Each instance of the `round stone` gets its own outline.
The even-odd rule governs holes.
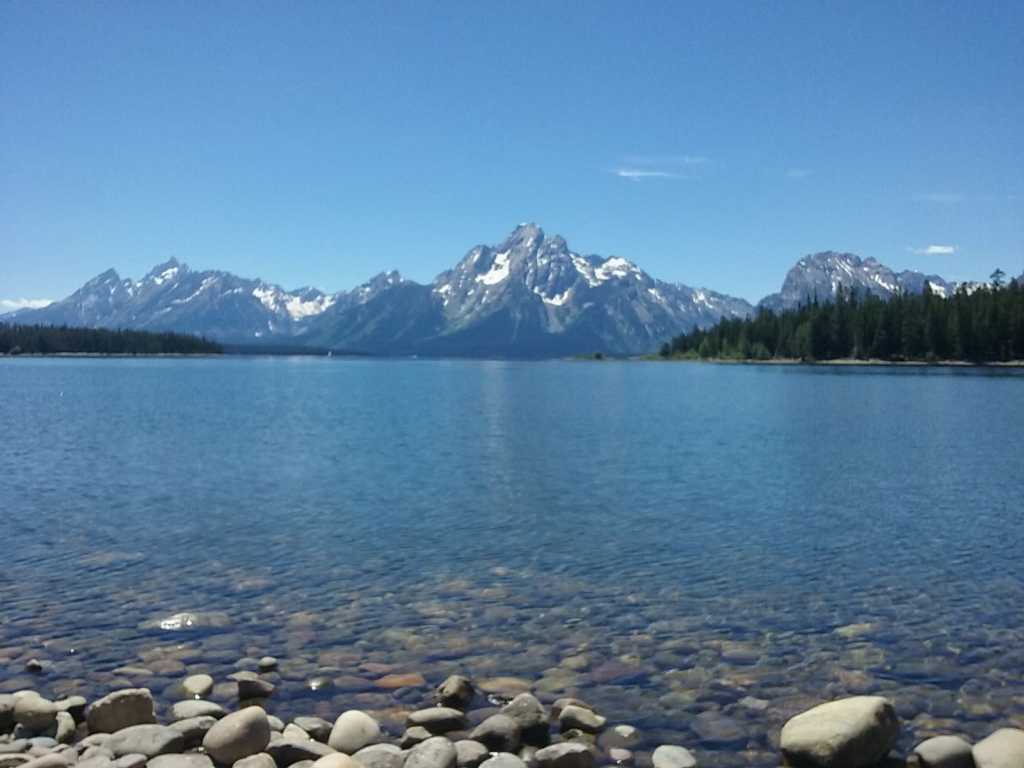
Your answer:
[[[351,755],[364,747],[377,741],[380,736],[380,727],[377,721],[365,713],[359,710],[348,710],[340,715],[336,720],[328,738],[328,745],[340,752]]]
[[[976,768],[1024,768],[1024,730],[1009,728],[1004,728],[996,731],[973,746],[972,753]]]
[[[407,756],[403,768],[456,768],[457,755],[453,743],[445,737],[434,736],[412,747]]]
[[[971,745],[960,737],[948,735],[943,735],[928,739],[917,746],[914,751],[922,768],[974,768],[974,762]]]
[[[58,709],[54,702],[44,698],[34,691],[30,691],[19,695],[15,699],[13,710],[13,720],[31,732],[40,732],[46,730],[55,724]]]
[[[365,768],[401,768],[404,760],[404,754],[398,746],[391,744],[373,744],[357,751],[353,756],[355,760]]]
[[[170,755],[168,754],[158,756],[152,759],[148,763],[148,768],[213,768],[213,762],[207,755],[195,753]]]
[[[237,761],[233,764],[233,768],[276,768],[276,765],[272,757],[266,753],[258,753]]]
[[[434,698],[437,703],[443,706],[461,709],[466,709],[471,703],[475,695],[475,691],[472,683],[468,678],[461,675],[450,675],[435,691]]]
[[[680,746],[668,745],[662,745],[654,750],[652,757],[652,762],[655,768],[697,768],[698,763],[690,751]]]
[[[352,757],[342,753],[333,753],[335,754],[326,755],[316,760],[313,764],[313,768],[365,768]]]
[[[171,711],[171,715],[174,720],[182,720],[192,718],[207,716],[213,717],[219,719],[227,714],[225,709],[217,703],[203,700],[194,699],[175,703],[172,707]]]
[[[458,768],[476,768],[489,757],[490,752],[486,746],[480,742],[468,739],[463,739],[455,742],[457,761]]]
[[[181,733],[185,741],[185,748],[188,749],[198,747],[202,742],[206,734],[217,722],[217,718],[210,716],[200,716],[181,720],[171,723],[169,727]]]
[[[261,707],[251,706],[226,716],[217,722],[206,734],[203,740],[203,748],[220,764],[232,764],[243,758],[263,752],[270,742],[270,728],[266,713]]]
[[[578,729],[587,733],[598,733],[607,722],[605,718],[586,708],[574,705],[570,705],[563,708],[559,715],[559,723],[562,730]]]
[[[422,726],[432,734],[438,735],[452,731],[464,729],[467,724],[466,718],[462,711],[454,708],[446,707],[433,707],[411,712],[407,717],[407,724],[411,726]]]
[[[823,768],[863,768],[874,764],[888,753],[898,738],[900,728],[897,716],[891,703],[885,698],[873,696],[856,696],[819,705],[796,716],[787,722],[781,731],[780,746],[785,757],[792,763],[814,765]]]
[[[181,685],[182,691],[187,697],[200,699],[206,697],[213,690],[214,684],[214,679],[209,674],[196,674],[188,676],[184,679]]]
[[[481,768],[526,768],[526,763],[518,756],[514,754],[503,752],[499,752],[490,757],[481,764]]]
[[[584,744],[575,742],[563,742],[538,750],[534,756],[538,768],[593,768],[594,762],[594,756],[591,748]]]

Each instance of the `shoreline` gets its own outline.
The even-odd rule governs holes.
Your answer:
[[[631,359],[648,362],[707,363],[729,365],[801,366],[816,367],[834,366],[839,367],[899,367],[922,368],[926,367],[943,368],[1024,368],[1024,360],[977,362],[962,360],[947,360],[925,361],[917,360],[893,361],[874,358],[870,359],[840,358],[825,360],[804,360],[797,358],[775,358],[764,360],[751,359],[717,358],[665,357],[654,355]]]
[[[48,699],[31,687],[0,695],[0,767],[5,768],[326,768],[594,768],[605,765],[642,768],[696,768],[721,765],[722,752],[706,753],[698,747],[664,742],[657,732],[646,734],[625,720],[605,716],[583,699],[534,693],[533,684],[519,678],[497,677],[478,681],[453,673],[433,687],[417,673],[388,673],[375,682],[379,688],[405,694],[399,707],[363,711],[357,703],[341,712],[322,708],[284,720],[273,714],[275,689],[281,684],[276,657],[251,658],[220,680],[199,670],[181,677],[157,699],[149,687],[116,688],[91,701],[67,691],[61,699]],[[994,721],[988,734],[973,745],[952,727],[903,750],[899,745],[903,725],[894,700],[878,695],[855,695],[825,701],[789,715],[768,745],[751,748],[744,735],[724,729],[709,739],[730,745],[726,752],[744,760],[832,768],[881,765],[926,766],[973,764],[978,768],[1001,768],[1024,755],[1024,731],[1015,720]],[[35,658],[26,662],[26,670],[41,675],[45,666]]]

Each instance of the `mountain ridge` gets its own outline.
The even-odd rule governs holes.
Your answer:
[[[653,351],[665,340],[692,328],[706,328],[724,318],[748,317],[759,309],[785,310],[816,298],[826,301],[841,289],[865,291],[887,298],[901,291],[921,292],[926,283],[939,295],[949,295],[958,287],[940,277],[907,270],[898,273],[874,259],[832,250],[804,256],[788,271],[780,292],[766,296],[757,305],[719,292],[656,279],[625,257],[576,253],[560,235],[547,236],[537,224],[521,223],[498,245],[477,245],[427,284],[406,279],[396,270],[381,272],[350,290],[327,293],[309,285],[289,291],[274,283],[217,270],[196,271],[174,258],[156,265],[139,280],[124,279],[113,268],[98,274],[69,296],[44,308],[19,310],[5,317],[20,321],[195,333],[229,343],[291,343],[387,355],[423,355],[545,357],[592,353],[635,354]]]

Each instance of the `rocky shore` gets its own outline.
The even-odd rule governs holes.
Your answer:
[[[148,688],[120,688],[90,703],[81,695],[50,701],[32,689],[0,695],[0,768],[316,768],[598,768],[615,765],[636,768],[696,768],[702,763],[699,752],[678,744],[662,744],[646,752],[638,729],[624,721],[613,721],[583,700],[565,697],[544,702],[528,690],[491,693],[462,675],[450,675],[419,708],[373,714],[357,709],[345,710],[332,722],[316,715],[293,716],[288,723],[273,715],[274,684],[268,680],[278,661],[266,656],[258,661],[257,671],[239,671],[219,683],[235,688],[233,708],[207,699],[218,683],[209,674],[192,674],[179,680],[176,702],[161,708]],[[904,756],[894,751],[902,725],[891,701],[879,696],[854,696],[820,704],[789,719],[778,736],[779,763],[797,768],[854,768],[914,766],[921,768],[1024,768],[1024,730],[1001,727],[973,745],[957,735],[940,735],[925,740]],[[391,683],[397,688],[410,683],[397,673]],[[736,755],[736,766],[749,764],[742,754]]]

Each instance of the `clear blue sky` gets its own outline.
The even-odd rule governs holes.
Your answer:
[[[1016,275],[1024,268],[1024,2],[1006,2],[426,2],[7,2],[0,3],[0,299],[62,297],[108,266],[135,278],[172,255],[197,268],[220,268],[293,286],[345,289],[388,267],[426,282],[479,242],[498,242],[518,221],[535,221],[580,251],[628,257],[659,278],[715,288],[754,300],[778,287],[787,268],[804,253],[846,249],[899,267],[933,271],[952,279],[983,278],[996,266]]]

